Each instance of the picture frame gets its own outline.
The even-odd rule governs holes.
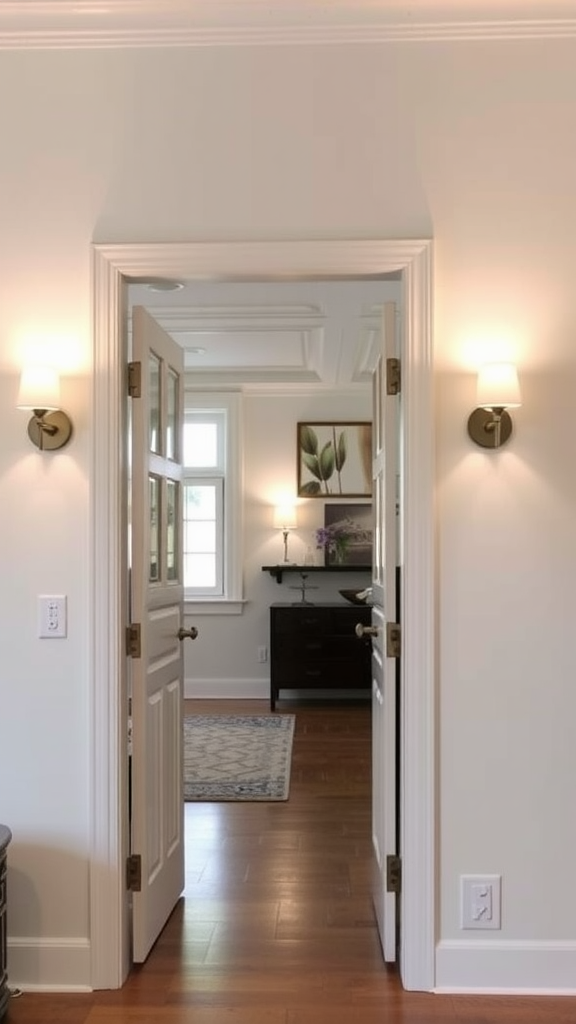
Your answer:
[[[372,497],[372,421],[307,421],[297,423],[297,493],[299,497],[315,498]]]
[[[324,548],[324,566],[356,566],[360,568],[371,568],[373,556],[373,512],[371,503],[353,504],[330,503],[324,505],[324,529],[323,536],[326,541]]]

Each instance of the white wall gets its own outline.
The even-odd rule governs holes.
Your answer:
[[[263,565],[274,565],[283,559],[283,535],[272,527],[272,504],[279,493],[296,495],[296,423],[313,420],[372,420],[370,388],[354,392],[248,394],[243,395],[244,499],[244,603],[242,614],[197,615],[192,608],[187,618],[200,629],[198,639],[185,649],[186,696],[250,696],[267,698],[269,694],[270,665],[257,663],[257,646],[269,646],[269,607],[272,602],[297,601],[300,595],[289,588],[300,583],[298,575],[285,574],[280,585],[261,569]],[[307,546],[312,545],[318,564],[322,564],[322,553],[314,549],[314,529],[324,523],[324,501],[320,499],[300,499],[298,505],[298,527],[289,537],[289,557],[302,565]],[[339,587],[366,585],[369,581],[365,573],[313,574],[308,582],[316,588],[310,595],[312,600],[341,600],[338,594]]]
[[[383,237],[435,237],[435,340],[438,377],[438,509],[439,963],[439,985],[573,987],[576,953],[576,893],[573,876],[576,689],[573,625],[576,535],[572,389],[576,384],[576,189],[576,40],[550,39],[330,47],[2,53],[0,93],[14,101],[1,104],[0,240],[1,499],[4,579],[0,639],[0,818],[15,831],[10,853],[10,968],[14,983],[88,984],[88,669],[89,581],[86,573],[89,501],[90,384],[89,247],[90,241]],[[41,458],[28,447],[22,415],[13,408],[17,372],[28,346],[37,338],[55,349],[72,376],[64,393],[78,425],[75,440],[64,454]],[[526,397],[509,450],[491,456],[471,448],[463,427],[474,398],[472,372],[482,354],[515,357]],[[474,871],[503,873],[503,931],[479,936],[458,929],[458,875]],[[35,640],[35,595],[49,590],[70,595],[70,631],[65,642]]]

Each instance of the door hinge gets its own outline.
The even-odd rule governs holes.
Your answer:
[[[388,622],[386,625],[386,656],[389,658],[400,658],[401,654],[401,626],[397,623]]]
[[[126,882],[128,891],[137,892],[141,891],[141,855],[131,854],[133,855],[128,856],[126,864]]]
[[[401,860],[399,856],[395,855],[387,855],[386,862],[386,891],[392,893],[401,893]]]
[[[140,623],[131,623],[126,630],[126,650],[129,657],[136,659],[141,657],[141,627]]]
[[[401,368],[400,359],[393,357],[386,359],[386,393],[390,396],[398,395],[401,390]]]
[[[128,362],[128,396],[134,398],[141,398],[141,389],[142,365],[140,361]]]

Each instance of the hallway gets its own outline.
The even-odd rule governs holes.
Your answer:
[[[463,1024],[534,1024],[576,1021],[576,1000],[555,998],[445,996],[402,992],[395,969],[383,964],[371,903],[370,782],[371,717],[368,705],[293,707],[278,707],[296,714],[290,798],[286,803],[186,804],[186,891],[147,961],[133,972],[122,991],[70,995],[26,994],[12,1001],[4,1024],[226,1024],[424,1024],[429,1021]],[[267,703],[260,701],[187,701],[188,712],[268,713]]]

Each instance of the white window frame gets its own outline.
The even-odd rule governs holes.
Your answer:
[[[210,392],[197,390],[191,380],[185,379],[185,414],[190,411],[210,410],[224,413],[223,526],[223,562],[222,567],[223,583],[222,594],[206,595],[196,595],[191,587],[185,589],[185,610],[196,614],[239,613],[243,611],[242,574],[243,559],[242,428],[242,395],[237,392]],[[200,480],[204,474],[206,479],[214,479],[214,470],[194,471],[194,478]]]
[[[200,470],[194,470],[190,467],[185,467],[183,478],[184,489],[188,486],[213,486],[215,496],[215,525],[216,529],[215,546],[215,584],[213,588],[189,586],[185,585],[185,600],[197,600],[221,598],[224,596],[224,502],[225,478],[223,470],[220,474],[215,475],[211,472]]]

